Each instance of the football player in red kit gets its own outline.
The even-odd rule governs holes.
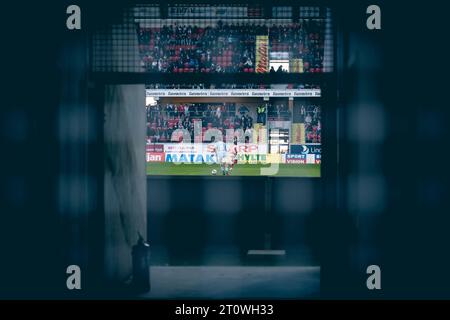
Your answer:
[[[237,137],[234,137],[233,146],[230,148],[229,155],[231,159],[231,163],[229,165],[229,173],[231,173],[233,169],[235,164],[237,164],[238,160],[238,152]]]

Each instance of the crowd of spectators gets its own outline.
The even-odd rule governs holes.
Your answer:
[[[287,25],[272,25],[269,29],[269,44],[271,52],[289,52],[289,59],[302,59],[305,72],[323,72],[323,66],[324,43],[323,32],[323,20],[307,20],[300,20],[300,22]],[[280,70],[274,70],[271,72],[281,72],[281,68]]]
[[[323,20],[305,20],[287,25],[257,25],[248,22],[228,23],[220,21],[214,26],[201,27],[193,25],[187,25],[173,24],[150,28],[138,27],[139,50],[143,69],[148,72],[181,73],[203,72],[207,73],[228,72],[255,72],[256,40],[256,35],[269,35],[269,52],[288,52],[291,59],[303,59],[303,66],[304,72],[323,72],[323,49],[324,45],[323,34]]]
[[[201,121],[202,128],[201,129],[203,134],[208,129],[215,128],[220,130],[224,135],[226,129],[235,129],[252,130],[254,122],[248,108],[244,105],[239,105],[235,103],[185,103],[183,104],[158,104],[146,107],[147,119],[147,136],[150,142],[167,142],[171,141],[173,132],[178,129],[186,129],[191,135],[191,141],[194,141],[194,122],[197,120]]]
[[[230,83],[206,85],[202,83],[192,84],[184,84],[153,84],[147,85],[146,89],[168,89],[172,90],[177,89],[271,89],[272,85],[268,84],[256,84],[252,83],[240,84],[230,84]],[[285,84],[287,89],[320,89],[320,85],[310,84]],[[281,85],[277,85],[278,88]]]
[[[266,124],[266,119],[265,110],[267,109],[268,120],[273,121],[282,120],[287,121],[292,120],[291,113],[287,105],[282,103],[274,104],[268,103],[257,108],[257,118],[254,120],[254,113],[250,112],[249,107],[242,104],[232,103],[185,103],[181,104],[158,104],[146,106],[147,124],[147,136],[149,142],[170,142],[172,138],[172,133],[178,129],[186,129],[191,135],[191,141],[194,141],[194,123],[196,120],[201,121],[201,129],[203,134],[207,129],[216,128],[220,130],[224,135],[226,129],[242,129],[245,131],[254,129],[254,123]],[[306,143],[321,143],[321,115],[320,106],[316,105],[302,105],[300,108],[300,117],[299,122],[305,124],[305,137]],[[262,114],[258,111],[262,109]]]
[[[320,106],[316,105],[308,105],[306,106],[301,106],[300,110],[301,116],[305,125],[305,139],[306,143],[321,143],[321,113]]]
[[[269,121],[272,120],[291,120],[291,112],[290,112],[287,104],[281,103],[279,104],[268,104],[268,117]]]

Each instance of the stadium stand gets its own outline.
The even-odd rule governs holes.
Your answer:
[[[242,104],[230,103],[195,103],[173,104],[156,104],[153,106],[148,105],[146,108],[147,118],[147,139],[150,143],[171,141],[172,133],[178,129],[184,129],[189,130],[193,142],[194,128],[194,121],[201,120],[203,134],[208,129],[214,128],[218,129],[224,133],[226,129],[243,129],[244,131],[253,129],[258,120],[256,114],[256,108],[253,106],[247,106]],[[305,124],[305,133],[306,143],[321,143],[321,122],[320,107],[315,105],[301,106],[301,117],[300,122]],[[278,104],[274,105],[268,102],[268,121],[292,121],[292,115],[286,104]]]
[[[252,83],[240,84],[234,84],[226,83],[218,85],[214,84],[209,85],[209,86],[201,83],[195,84],[165,84],[157,83],[155,84],[150,84],[145,87],[148,89],[269,89],[273,86],[269,84],[256,84]],[[286,89],[320,89],[320,86],[316,84],[286,84]]]
[[[141,67],[147,72],[178,73],[219,73],[224,72],[255,73],[255,65],[256,35],[269,35],[269,52],[274,53],[287,53],[290,59],[302,59],[302,72],[323,72],[324,48],[323,27],[323,20],[317,19],[304,19],[297,23],[264,25],[256,25],[252,23],[226,23],[219,21],[213,26],[204,26],[171,24],[153,27],[138,27],[139,50],[141,59]]]
[[[151,142],[166,142],[171,141],[172,133],[178,129],[185,129],[189,131],[193,140],[194,128],[194,121],[198,120],[202,120],[202,130],[203,134],[207,129],[215,128],[225,133],[225,129],[241,129],[245,130],[253,128],[253,122],[255,118],[247,107],[240,105],[238,106],[234,103],[186,103],[184,104],[164,104],[166,105],[157,104],[153,106],[147,106],[147,139]]]

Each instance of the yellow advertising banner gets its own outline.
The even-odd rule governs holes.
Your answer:
[[[298,73],[302,73],[304,72],[303,67],[303,59],[291,59],[290,62],[290,72]]]
[[[264,164],[281,163],[285,163],[283,156],[284,155],[278,154],[273,154],[266,153],[262,154],[238,154],[238,155],[237,159],[239,164]]]
[[[267,143],[267,130],[265,126],[264,126],[260,123],[255,123],[253,129],[253,142],[255,143],[262,144]]]
[[[267,35],[259,35],[257,36],[256,37],[256,56],[255,69],[256,73],[265,73],[269,72],[269,40]]]
[[[269,156],[265,153],[257,154],[246,154],[240,153],[242,154],[238,154],[237,159],[239,164],[263,164],[267,163],[267,156]]]
[[[304,123],[293,123],[292,126],[291,140],[291,144],[305,144],[305,127]]]

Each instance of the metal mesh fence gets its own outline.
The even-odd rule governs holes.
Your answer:
[[[258,5],[242,4],[211,5],[201,4],[166,5],[162,4],[147,4],[134,6],[123,11],[121,20],[94,32],[92,47],[92,71],[104,72],[177,73],[272,73],[276,72],[303,73],[315,73],[332,72],[334,64],[333,53],[333,27],[331,9],[323,7],[274,6],[269,9]]]

